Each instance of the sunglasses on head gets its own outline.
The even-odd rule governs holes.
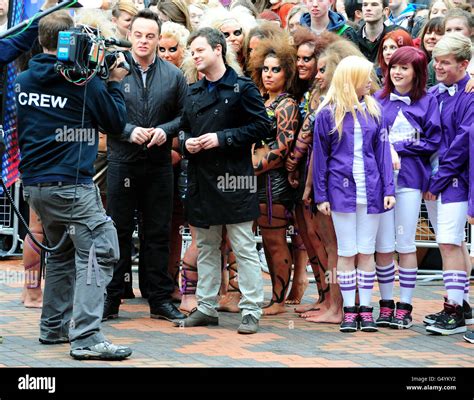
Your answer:
[[[241,35],[242,33],[242,29],[238,29],[232,32],[222,32],[223,34],[226,39],[230,37],[231,33],[232,34],[237,37]]]

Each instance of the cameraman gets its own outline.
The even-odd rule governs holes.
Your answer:
[[[112,69],[108,83],[95,76],[83,88],[69,82],[55,71],[58,35],[60,31],[71,30],[74,22],[66,11],[58,11],[40,20],[39,27],[39,41],[44,53],[34,56],[29,63],[29,69],[19,75],[15,84],[18,119],[19,143],[22,157],[19,169],[22,175],[25,199],[41,219],[48,245],[55,246],[67,230],[67,238],[57,251],[51,252],[47,260],[44,297],[40,326],[40,343],[47,344],[71,343],[71,357],[79,359],[121,360],[132,354],[131,348],[110,344],[101,332],[101,320],[104,302],[105,289],[113,275],[113,267],[119,257],[117,233],[111,219],[105,215],[98,191],[92,181],[94,171],[93,164],[97,154],[99,128],[110,135],[120,135],[125,125],[125,104],[119,83],[126,74],[126,70],[119,68]],[[122,54],[116,62],[124,60]]]

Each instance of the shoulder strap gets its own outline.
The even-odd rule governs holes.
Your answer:
[[[336,33],[337,35],[341,36],[350,26],[346,24],[344,24],[344,26],[339,29]]]

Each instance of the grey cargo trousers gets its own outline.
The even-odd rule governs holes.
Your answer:
[[[54,340],[69,337],[72,349],[92,346],[106,340],[100,329],[103,311],[105,290],[112,277],[114,264],[119,260],[119,251],[117,233],[112,221],[105,213],[97,187],[93,184],[66,185],[47,186],[33,185],[24,187],[24,198],[40,218],[48,245],[53,246],[57,244],[67,229],[68,237],[59,250],[51,253],[47,258],[43,305],[40,326],[40,335],[41,339]],[[75,199],[74,210],[72,205]]]

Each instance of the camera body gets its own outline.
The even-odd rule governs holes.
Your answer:
[[[57,61],[55,67],[56,71],[72,82],[80,85],[85,83],[96,75],[103,79],[108,79],[111,66],[115,63],[119,51],[110,48],[118,43],[115,39],[106,39],[102,37],[99,30],[85,25],[81,25],[70,30],[59,32],[57,50]],[[130,70],[130,66],[125,62],[118,66]]]

